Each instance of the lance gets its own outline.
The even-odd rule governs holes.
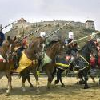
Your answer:
[[[1,28],[4,29],[17,22],[18,21],[15,21],[11,23]]]
[[[90,36],[94,36],[98,34],[100,32],[98,32],[87,36],[85,36],[77,40],[72,40],[75,41],[77,42],[82,40],[85,39]]]

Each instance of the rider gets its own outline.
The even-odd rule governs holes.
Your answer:
[[[44,38],[44,43],[42,45],[42,51],[44,51],[46,44],[45,45],[46,39],[46,32],[40,32],[40,38],[41,36],[43,40]]]
[[[25,36],[22,40],[22,48],[25,48],[23,49],[27,48],[27,36]]]
[[[74,33],[73,32],[69,32],[69,39],[65,41],[65,43],[67,47],[66,53],[67,55],[66,54],[66,59],[70,64],[71,68],[70,66],[71,69],[69,70],[73,70],[74,64],[73,66],[73,61],[76,56],[77,56],[78,48],[78,44],[74,42]],[[67,58],[68,58],[68,59],[67,60]]]
[[[77,46],[78,48],[78,44],[75,42],[74,41],[74,33],[73,32],[69,32],[69,39],[65,41],[65,43],[68,48],[68,50],[66,52],[67,55],[71,55],[75,56],[78,50]]]
[[[46,43],[46,32],[40,32],[40,35],[38,36],[42,37],[43,40],[44,38],[44,43],[42,45],[42,54],[40,58],[39,56],[38,63],[38,70],[42,71],[43,70],[39,68],[42,68],[39,66],[42,66],[42,58],[44,57],[44,53],[46,45],[45,41]]]
[[[5,40],[5,36],[3,32],[2,31],[2,24],[0,24],[0,45],[1,47],[4,40]]]

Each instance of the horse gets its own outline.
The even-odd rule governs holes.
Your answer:
[[[37,71],[38,65],[38,61],[40,54],[41,56],[42,48],[42,44],[44,43],[44,39],[41,37],[35,37],[28,46],[27,48],[23,49],[21,47],[20,56],[19,53],[19,47],[23,46],[22,45],[22,44],[21,40],[18,40],[14,41],[14,46],[16,57],[17,58],[15,61],[17,65],[16,69],[13,71],[12,69],[12,74],[13,72],[17,72],[20,74],[18,75],[22,77],[22,91],[26,91],[25,84],[25,83],[27,79],[30,85],[30,87],[33,87],[32,83],[30,81],[30,71],[33,73],[36,80],[36,84],[37,90],[38,92],[38,83],[39,85]],[[14,56],[13,54],[12,57]]]
[[[13,65],[9,62],[11,61],[10,56],[13,50],[11,49],[13,49],[11,45],[10,41],[6,40],[4,40],[2,44],[2,47],[0,47],[0,77],[1,79],[4,74],[5,74],[8,80],[8,86],[6,91],[6,95],[9,95],[10,94],[11,86],[11,79],[10,70],[10,66]]]
[[[56,79],[54,83],[57,84],[58,84],[60,80],[61,83],[63,88],[65,86],[63,82],[62,81],[62,72],[66,70],[68,71],[66,72],[70,71],[74,71],[74,70],[78,71],[78,77],[82,80],[78,83],[84,83],[85,84],[84,89],[88,88],[89,86],[87,84],[87,78],[88,80],[87,75],[90,68],[89,66],[90,58],[90,53],[93,52],[96,56],[97,54],[97,50],[96,46],[92,40],[90,41],[88,41],[84,46],[79,52],[80,53],[76,52],[76,56],[71,56],[75,58],[71,61],[71,57],[70,56],[69,63],[66,63],[67,65],[66,69],[65,67],[63,68],[60,66],[57,71],[57,81]],[[64,67],[64,64],[63,65]]]
[[[58,54],[63,50],[64,43],[60,40],[53,42],[52,43],[49,47],[48,47],[44,53],[44,57],[42,59],[42,63],[43,69],[46,73],[48,77],[47,88],[48,89],[50,89],[51,85],[52,80],[53,82],[54,77],[55,69],[57,66],[55,62],[55,59]]]
[[[85,84],[84,89],[85,89],[89,88],[88,83],[87,85],[89,70],[90,72],[90,54],[93,53],[96,57],[98,55],[98,51],[96,46],[93,40],[88,41],[85,45],[84,45],[80,51],[81,56],[84,61],[85,59],[86,65],[82,68],[80,68],[78,72],[78,76],[81,80],[80,79],[79,83],[84,83]]]
[[[59,83],[60,82],[62,87],[65,87],[65,85],[62,80],[62,73],[65,71],[67,77],[67,74],[71,71],[73,71],[74,65],[73,63],[77,55],[77,51],[78,51],[77,47],[77,43],[72,44],[74,45],[71,44],[71,46],[69,49],[70,44],[66,46],[65,47],[65,51],[64,51],[60,54],[57,56],[56,62],[58,66],[58,67],[55,68],[58,69],[54,72],[57,73],[57,78],[54,82],[55,85]]]

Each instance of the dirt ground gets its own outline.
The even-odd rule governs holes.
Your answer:
[[[98,79],[96,79],[96,83],[94,84],[90,78],[88,82],[91,88],[87,89],[83,89],[83,85],[75,84],[76,82],[77,84],[78,79],[71,77],[63,77],[63,82],[65,83],[66,87],[61,87],[61,86],[60,82],[56,87],[52,86],[51,90],[49,91],[46,90],[47,77],[42,76],[41,75],[39,79],[40,87],[40,92],[41,93],[37,94],[35,85],[35,80],[33,76],[31,76],[31,81],[34,85],[34,88],[32,89],[29,88],[29,85],[27,81],[26,83],[26,87],[27,91],[26,92],[22,92],[21,87],[21,79],[17,79],[19,78],[17,76],[13,76],[12,82],[13,88],[12,92],[11,92],[10,96],[6,96],[5,93],[7,80],[4,76],[2,80],[0,80],[0,89],[2,90],[2,94],[0,94],[0,100],[100,100],[100,88],[97,84]]]

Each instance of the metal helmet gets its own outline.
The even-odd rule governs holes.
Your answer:
[[[40,32],[40,36],[43,37],[47,36],[46,35],[46,32]]]
[[[74,32],[69,32],[69,39],[74,39]]]

